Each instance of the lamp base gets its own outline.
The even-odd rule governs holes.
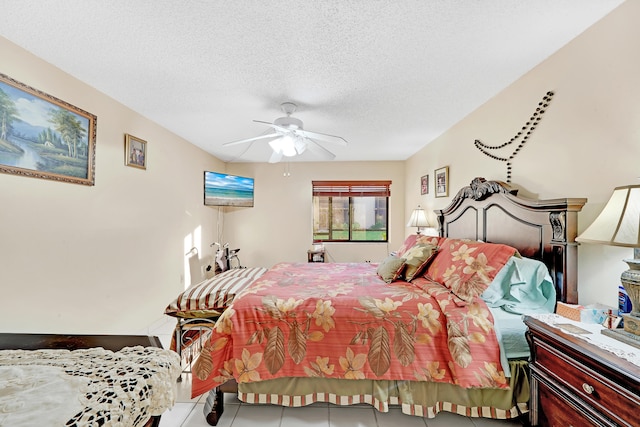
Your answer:
[[[640,348],[640,317],[634,316],[635,315],[623,314],[624,324],[624,329],[606,329],[602,330],[602,333],[617,340],[624,342],[637,348]]]
[[[640,337],[640,317],[632,314],[624,314],[622,315],[624,322],[624,330],[629,333],[636,335]]]

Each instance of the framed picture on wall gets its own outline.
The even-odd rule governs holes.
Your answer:
[[[94,186],[96,126],[97,117],[64,101],[17,81],[6,75],[0,73],[0,172],[10,174]]]
[[[435,197],[448,197],[449,177],[449,170],[448,166],[434,170],[435,182]]]
[[[426,175],[421,177],[421,195],[423,195],[428,194],[429,190],[429,175]]]
[[[147,143],[146,141],[129,134],[125,134],[125,165],[142,169],[146,169],[147,161]]]

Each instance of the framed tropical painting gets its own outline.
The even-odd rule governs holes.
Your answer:
[[[10,174],[94,186],[95,174],[96,116],[55,97],[19,82],[4,74],[0,74],[0,172]]]

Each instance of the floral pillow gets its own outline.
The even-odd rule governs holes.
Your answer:
[[[377,269],[377,273],[386,283],[390,283],[401,278],[403,271],[405,267],[406,259],[394,255],[390,255],[378,265]]]
[[[423,243],[430,244],[437,247],[438,241],[438,237],[414,234],[407,236],[407,237],[401,247],[396,251],[396,255],[400,257],[404,256],[404,254],[408,251],[417,243]]]
[[[434,257],[438,250],[437,246],[426,243],[417,243],[402,255],[406,260],[406,265],[404,273],[405,279],[406,281],[410,281],[414,278],[420,276],[425,270],[430,262]]]
[[[435,258],[428,267],[425,275],[433,280],[446,286],[461,299],[469,301],[483,293],[491,283],[496,275],[512,256],[519,255],[515,248],[505,245],[458,239],[440,238],[439,243],[439,250]]]

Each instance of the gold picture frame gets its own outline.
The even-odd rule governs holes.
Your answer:
[[[141,169],[146,169],[147,165],[147,141],[141,139],[129,134],[125,134],[125,165]]]
[[[0,172],[10,174],[92,186],[95,184],[95,162],[97,117],[75,106],[16,80],[4,74],[0,74]]]
[[[449,167],[445,166],[434,171],[435,193],[435,197],[448,197],[449,179]]]
[[[421,195],[425,195],[429,193],[429,175],[426,175],[421,177]]]

